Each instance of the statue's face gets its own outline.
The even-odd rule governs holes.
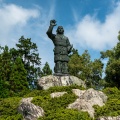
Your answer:
[[[64,32],[64,30],[62,26],[58,26],[57,31],[58,34],[63,34]]]

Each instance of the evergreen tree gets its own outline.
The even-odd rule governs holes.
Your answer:
[[[2,98],[10,96],[9,95],[9,91],[10,85],[9,80],[11,72],[12,62],[11,61],[11,57],[8,46],[4,46],[6,47],[0,47],[0,97]]]
[[[19,53],[17,49],[13,48],[11,48],[10,51],[11,57],[12,55],[11,61],[15,62],[16,59],[19,55]]]
[[[92,87],[96,87],[94,88],[98,89],[102,87],[101,82],[104,80],[102,80],[103,66],[104,66],[101,60],[100,59],[96,59],[92,62],[92,66],[91,69],[92,67],[91,77],[91,81],[92,81],[90,86]]]
[[[21,58],[19,57],[17,58],[16,59],[14,65],[13,63],[12,71],[10,75],[10,81],[9,79],[10,83],[10,91],[14,93],[16,93],[20,92],[24,90],[27,90],[28,88],[27,76],[27,72],[24,67],[24,63],[23,65]]]
[[[41,76],[45,76],[50,75],[52,74],[52,70],[51,70],[49,65],[48,62],[46,62],[42,70],[42,72]]]
[[[12,63],[11,58],[11,54],[10,54],[8,46],[4,46],[6,47],[3,47],[3,51],[0,55],[0,73],[1,79],[7,84],[5,85],[9,85],[9,80],[11,72]]]
[[[83,80],[87,80],[87,82],[90,78],[91,68],[91,63],[90,56],[87,50],[86,49],[82,55],[79,55],[77,51],[77,49],[75,53],[74,51],[72,55],[71,55],[69,63],[68,62],[69,70],[70,74],[78,77]]]
[[[74,53],[70,55],[70,60],[68,64],[69,68],[69,73],[72,75],[76,76],[81,79],[86,81],[88,87],[93,87],[97,89],[99,85],[99,82],[102,78],[102,73],[103,65],[101,61],[99,60],[101,59],[96,59],[93,61],[91,61],[91,58],[87,50],[86,49],[82,55],[79,55],[78,51],[74,49],[73,52]]]
[[[108,84],[106,85],[111,86],[115,86],[119,88],[120,88],[120,33],[119,31],[118,40],[119,40],[117,44],[113,49],[105,51],[106,52],[101,52],[101,58],[105,59],[103,58],[108,58],[108,62],[106,66],[105,73],[106,74],[105,79]]]
[[[25,39],[23,35],[19,40],[19,43],[17,44],[16,45],[18,49],[17,48],[18,53],[21,57],[23,61],[25,68],[27,71],[27,80],[29,84],[30,88],[34,88],[35,86],[36,81],[40,75],[40,66],[39,68],[41,61],[40,63],[41,58],[39,58],[39,54],[37,53],[38,49],[37,51],[37,46],[36,44],[31,42],[31,39]]]
[[[72,75],[79,77],[79,75],[82,71],[83,66],[82,61],[83,63],[81,56],[75,53],[73,53],[70,57],[69,64],[68,62],[69,73]]]

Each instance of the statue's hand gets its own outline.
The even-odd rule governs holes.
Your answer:
[[[56,25],[56,20],[51,20],[50,23],[51,26],[56,26],[57,24]]]

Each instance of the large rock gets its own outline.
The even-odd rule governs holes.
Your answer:
[[[32,103],[31,102],[33,98],[34,97],[29,97],[31,98],[24,98],[22,99],[19,107],[18,108],[18,112],[22,114],[24,119],[25,120],[37,120],[39,117],[44,116],[44,111],[41,107],[37,106]]]
[[[85,88],[86,88],[85,82],[78,78],[74,76],[60,76],[48,75],[50,76],[45,76],[40,78],[38,81],[38,88],[46,90],[47,89],[54,86],[67,86],[75,84],[79,86],[81,86]]]
[[[107,101],[107,97],[103,92],[97,91],[91,88],[92,89],[84,90],[74,89],[72,90],[74,94],[76,94],[78,97],[74,103],[70,104],[69,104],[67,108],[70,109],[76,109],[84,111],[87,111],[90,115],[90,116],[94,118],[94,110],[93,106],[96,105],[103,106],[106,101]]]

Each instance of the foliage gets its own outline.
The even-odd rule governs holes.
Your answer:
[[[107,101],[103,107],[95,106],[95,114],[96,118],[100,117],[101,116],[116,116],[120,115],[120,89],[119,91],[116,87],[114,88],[107,88],[102,91],[108,96],[108,100]]]
[[[39,64],[40,66],[40,60],[39,55],[37,52],[37,48],[36,44],[31,42],[31,39],[26,39],[22,36],[19,40],[18,44],[16,44],[17,48],[18,49],[12,48],[10,50],[8,46],[2,47],[0,45],[0,97],[3,98],[11,96],[21,96],[27,92],[29,87],[31,89],[36,88],[36,84],[38,79],[40,75],[40,69]]]
[[[52,74],[52,70],[51,70],[49,65],[48,62],[46,62],[43,68],[41,73],[41,77],[44,76],[51,75]]]
[[[22,99],[18,97],[11,97],[13,98],[8,98],[0,99],[0,120],[22,120],[22,115],[18,114],[17,109],[19,105],[19,101]]]
[[[9,91],[10,85],[9,81],[12,67],[11,56],[10,52],[9,54],[9,50],[8,46],[4,46],[6,47],[1,47],[1,51],[2,51],[0,55],[0,97],[4,97],[2,98],[7,97],[9,96]]]
[[[72,86],[59,86],[51,87],[47,90],[36,90],[32,91],[29,93],[23,96],[26,97],[31,97],[40,96],[49,95],[54,92],[61,92],[66,91],[68,93],[72,93],[72,91],[70,90],[75,89],[79,89],[84,90],[84,88],[80,86],[74,85],[70,85]]]
[[[90,118],[87,112],[80,112],[76,110],[72,110],[68,109],[64,110],[66,109],[58,109],[58,110],[53,113],[55,114],[50,114],[50,115],[46,117],[42,117],[37,120],[92,120],[92,118]]]
[[[24,67],[24,66],[20,57],[16,58],[16,59],[14,63],[12,68],[12,72],[11,72],[9,81],[11,86],[10,87],[11,92],[18,93],[23,90],[27,90],[28,88],[27,76],[27,72]]]
[[[103,64],[100,59],[95,59],[91,64],[92,68],[91,66],[92,70],[91,73],[91,82],[92,84],[90,86],[97,89],[100,89],[102,86],[101,82],[103,81],[102,78],[103,68]],[[89,81],[89,83],[90,83],[90,82]]]
[[[69,70],[70,74],[76,76],[81,79],[86,81],[87,86],[89,87],[93,87],[97,89],[98,89],[100,85],[100,81],[102,78],[102,74],[103,64],[100,59],[96,59],[93,61],[92,62],[89,54],[87,50],[86,49],[82,55],[79,55],[77,50],[73,49],[73,53],[70,56],[70,60],[68,64],[69,68]]]
[[[77,86],[68,86],[64,87],[54,87],[49,89],[47,94],[43,94],[42,92],[42,95],[39,91],[39,95],[41,96],[33,97],[35,98],[31,101],[35,104],[42,107],[43,108],[45,112],[45,116],[44,117],[40,117],[39,120],[63,120],[61,119],[70,120],[68,119],[73,120],[93,120],[89,117],[88,113],[84,112],[80,112],[76,110],[70,110],[65,108],[69,105],[67,104],[69,104],[75,101],[77,97],[78,96],[74,96],[76,95],[72,93],[72,89],[76,87],[77,88],[79,87]],[[52,98],[50,97],[50,93],[55,92],[59,92],[61,91],[66,91],[67,93],[60,97],[56,98]]]
[[[34,90],[32,91],[28,94],[24,95],[24,97],[34,97],[32,101],[32,103],[33,103],[43,108],[45,112],[45,116],[44,117],[40,117],[39,120],[63,120],[61,119],[70,120],[92,120],[87,112],[84,112],[76,110],[70,109],[66,109],[66,108],[68,105],[76,100],[77,96],[74,96],[76,95],[72,93],[72,89],[78,88],[79,89],[83,89],[83,88],[73,85],[75,86],[70,86],[52,87],[47,90]],[[104,106],[100,107],[98,106],[94,106],[95,110],[95,119],[99,118],[101,116],[116,116],[120,115],[120,90],[117,89],[119,88],[114,87],[116,88],[107,88],[102,91],[108,96],[108,99]],[[0,120],[23,120],[22,115],[19,114],[17,110],[18,106],[20,103],[21,97],[12,97],[10,98],[5,98],[0,99]],[[62,92],[65,91],[68,93],[60,97],[56,98],[51,98],[50,95],[51,93],[56,92]]]
[[[23,35],[22,37],[21,35],[21,37],[18,42],[18,44],[16,44],[17,48],[17,52],[19,53],[19,57],[20,55],[23,61],[24,65],[24,66],[27,71],[27,80],[29,84],[29,86],[32,90],[35,86],[38,78],[39,78],[40,74],[40,67],[39,67],[41,62],[40,61],[41,58],[39,58],[39,54],[36,52],[38,51],[37,46],[36,44],[31,42],[31,39],[27,38],[26,40]]]
[[[105,51],[106,52],[101,52],[101,58],[105,59],[103,58],[108,58],[108,62],[106,66],[105,72],[106,74],[105,79],[108,84],[106,85],[109,86],[115,86],[119,88],[120,88],[120,33],[119,31],[118,40],[119,40],[117,44],[113,49]]]
[[[1,78],[4,82],[8,82],[10,77],[12,64],[11,61],[11,55],[10,55],[8,46],[5,46],[3,49],[3,51],[0,55],[0,74]],[[9,85],[8,86],[9,88]]]
[[[0,77],[0,98],[5,98],[9,96],[9,89],[5,87],[7,86],[6,85],[5,81],[3,81]]]
[[[72,89],[78,88],[79,89],[83,89],[83,88],[79,86],[74,85],[72,86],[68,86],[54,87],[49,88],[51,89],[45,90],[34,90],[32,91],[28,94],[24,95],[24,97],[33,97],[35,98],[31,101],[35,104],[43,108],[45,112],[45,115],[46,116],[38,118],[41,120],[63,120],[61,119],[69,120],[67,119],[76,120],[92,120],[89,116],[87,112],[81,112],[77,110],[66,109],[67,105],[75,101],[77,97],[76,95],[72,93]],[[22,120],[22,115],[18,114],[17,110],[18,106],[20,103],[21,98],[19,97],[10,97],[12,98],[8,98],[0,99],[0,120]],[[52,98],[50,97],[50,93],[55,92],[61,92],[65,91],[68,93],[58,98]]]

